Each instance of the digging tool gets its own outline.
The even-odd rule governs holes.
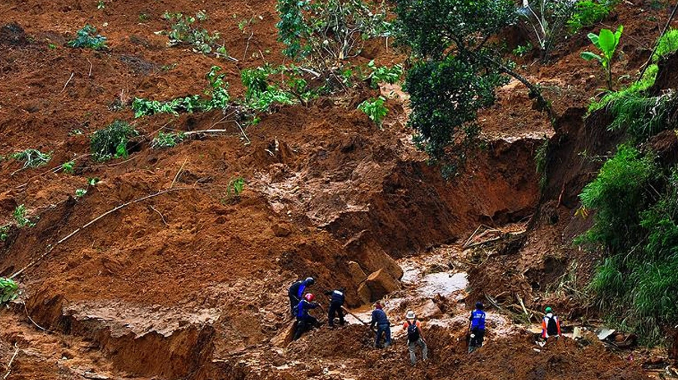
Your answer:
[[[365,322],[356,315],[351,312],[347,309],[342,306],[341,309],[358,320],[360,322],[365,325],[369,325],[369,324]]]

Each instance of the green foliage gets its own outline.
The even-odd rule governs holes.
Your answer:
[[[613,59],[623,31],[623,25],[620,25],[615,33],[608,29],[602,29],[599,34],[589,33],[588,36],[596,48],[598,48],[602,54],[600,55],[586,51],[581,53],[582,58],[588,61],[595,59],[600,63],[606,74],[608,90],[612,90],[612,59]]]
[[[243,177],[235,177],[228,182],[227,189],[227,198],[232,201],[238,201],[243,190],[244,190],[245,182]]]
[[[378,88],[379,84],[383,82],[393,84],[399,81],[403,74],[403,69],[402,65],[398,64],[391,67],[381,66],[376,66],[374,60],[371,60],[368,64],[368,69],[371,71],[367,78],[370,80],[372,88]]]
[[[545,60],[555,44],[561,39],[565,37],[564,29],[567,22],[575,12],[577,1],[543,0],[535,0],[526,6],[518,9],[518,13],[522,21],[527,25],[526,29],[531,31],[542,53],[542,58]]]
[[[18,296],[18,285],[14,280],[7,278],[0,277],[0,305],[8,302],[14,299]]]
[[[643,141],[661,131],[669,128],[675,126],[674,113],[678,106],[678,98],[674,92],[667,92],[654,97],[648,97],[640,92],[629,92],[623,97],[619,98],[614,101],[609,103],[608,108],[610,114],[614,116],[614,119],[608,128],[613,130],[623,128],[637,141]]]
[[[106,128],[97,131],[91,136],[90,143],[90,147],[91,153],[95,160],[100,161],[104,161],[120,157],[124,158],[128,156],[127,146],[129,142],[130,138],[137,136],[138,132],[128,123],[124,121],[116,120]]]
[[[582,1],[577,1],[574,6],[574,10],[570,18],[567,23],[570,33],[575,33],[584,27],[592,26],[608,17],[609,14],[619,1],[617,0],[584,0]]]
[[[75,193],[75,197],[78,198],[82,198],[87,192],[87,190],[85,189],[76,189]]]
[[[100,179],[96,177],[88,177],[87,180],[88,186],[96,186],[97,183],[100,182]]]
[[[166,148],[170,148],[175,146],[185,139],[186,135],[182,132],[176,133],[165,133],[161,131],[151,142],[151,148],[156,149]]]
[[[494,88],[508,82],[508,78],[501,74],[508,69],[502,62],[498,50],[487,44],[491,37],[516,21],[515,4],[510,0],[481,0],[477,1],[455,0],[444,0],[433,2],[425,0],[399,0],[396,7],[398,32],[402,41],[411,46],[414,56],[414,62],[407,74],[404,88],[409,93],[412,109],[409,124],[415,131],[415,143],[428,153],[433,161],[442,161],[444,171],[454,174],[460,161],[465,160],[466,149],[478,134],[479,128],[475,122],[478,109],[491,105],[495,101]]]
[[[167,35],[169,39],[168,46],[174,46],[184,44],[190,45],[195,52],[206,54],[212,53],[215,50],[221,48],[225,51],[224,47],[217,44],[220,36],[217,32],[211,35],[207,30],[198,26],[202,21],[206,21],[208,17],[205,11],[198,11],[195,17],[186,16],[181,13],[175,13],[165,12],[162,18],[171,23],[169,31],[161,31],[160,34]]]
[[[78,48],[90,48],[96,50],[101,50],[107,48],[106,43],[106,37],[99,35],[94,36],[97,32],[96,28],[88,24],[86,24],[83,28],[77,31],[75,39],[68,42],[67,45],[71,47]]]
[[[272,108],[275,104],[289,104],[300,103],[306,105],[308,101],[318,96],[319,90],[311,88],[303,77],[303,72],[297,67],[293,65],[287,66],[282,65],[275,67],[268,65],[263,66],[250,69],[246,69],[241,72],[241,79],[243,84],[246,88],[245,98],[243,104],[246,108],[254,112],[270,112]]]
[[[646,207],[650,197],[651,182],[656,179],[658,170],[651,157],[642,155],[632,146],[620,145],[614,157],[608,160],[601,169],[596,179],[585,187],[579,197],[584,208],[596,210],[593,227],[587,231],[579,241],[583,243],[599,244],[616,253],[632,248],[629,244],[636,241],[641,232],[639,225],[639,212]]]
[[[6,241],[9,236],[9,230],[11,229],[11,225],[7,224],[7,225],[0,226],[0,241]]]
[[[16,224],[19,228],[26,227],[33,227],[36,225],[30,219],[26,217],[27,211],[24,204],[21,204],[16,207],[13,213],[13,216],[15,220]]]
[[[294,59],[306,61],[309,66],[324,69],[333,67],[338,61],[357,56],[360,52],[364,41],[370,38],[389,36],[391,25],[387,20],[386,9],[382,6],[371,6],[359,0],[278,0],[276,8],[281,21],[276,24],[278,29],[279,41],[286,45],[284,54]]]
[[[519,57],[521,57],[532,51],[533,47],[531,43],[528,42],[527,44],[518,46],[514,49],[512,51],[513,54]]]
[[[209,82],[209,88],[205,90],[205,94],[210,97],[207,99],[201,98],[200,95],[194,95],[173,99],[169,101],[157,101],[139,98],[135,98],[132,103],[132,108],[135,113],[135,118],[161,113],[168,113],[176,115],[180,113],[206,112],[215,109],[226,109],[229,105],[230,97],[228,93],[228,83],[224,81],[224,74],[219,74],[221,68],[217,66],[213,66],[206,76]]]
[[[75,165],[75,161],[69,161],[62,164],[61,168],[63,172],[69,174],[73,174],[74,172]]]
[[[364,112],[370,119],[376,123],[379,128],[381,128],[383,120],[387,114],[388,110],[384,104],[385,100],[382,96],[378,98],[373,98],[363,101],[359,106],[358,104],[358,109]]]
[[[659,39],[657,43],[657,47],[653,56],[653,62],[657,62],[660,58],[665,57],[677,51],[678,49],[678,30],[674,29],[670,29]]]
[[[632,327],[641,337],[645,343],[658,343],[662,337],[660,325],[678,322],[678,169],[674,168],[669,175],[663,176],[653,184],[652,194],[658,197],[641,208],[633,222],[640,232],[625,244],[627,248],[606,258],[597,269],[591,288],[596,291],[600,306],[605,308],[612,315],[622,319],[622,323]]]
[[[33,168],[41,166],[45,164],[50,161],[51,157],[51,153],[43,153],[36,149],[26,149],[26,150],[12,154],[10,157],[18,161],[24,161],[24,165],[22,169],[29,168],[29,167]]]

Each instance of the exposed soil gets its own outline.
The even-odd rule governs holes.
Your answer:
[[[539,308],[544,300],[532,296],[557,281],[576,258],[583,277],[595,261],[561,247],[587,223],[570,224],[580,188],[594,173],[596,163],[571,161],[583,150],[601,155],[615,143],[613,136],[597,147],[587,142],[593,132],[581,121],[585,105],[601,83],[596,66],[583,64],[578,55],[588,45],[582,37],[559,45],[549,65],[523,61],[522,73],[543,86],[558,115],[555,131],[543,114],[533,110],[525,89],[513,82],[498,91],[498,103],[478,116],[488,144],[476,153],[463,174],[447,182],[412,144],[406,123],[408,111],[398,88],[383,88],[389,110],[383,129],[377,128],[355,105],[380,92],[363,86],[340,96],[320,99],[307,106],[284,106],[247,129],[248,145],[236,123],[225,123],[221,111],[175,117],[162,115],[136,119],[127,105],[135,96],[161,100],[201,93],[208,84],[204,76],[214,64],[223,67],[232,97],[241,95],[240,69],[286,62],[277,39],[275,0],[223,2],[159,1],[149,4],[127,0],[104,1],[104,10],[94,1],[5,0],[0,5],[0,157],[32,147],[54,155],[46,166],[28,170],[12,159],[0,160],[0,226],[10,221],[15,207],[24,204],[37,226],[11,229],[0,247],[0,276],[19,273],[22,295],[0,314],[0,372],[11,370],[8,379],[136,378],[141,379],[341,378],[638,379],[644,376],[637,361],[626,361],[591,338],[580,342],[564,339],[537,352],[532,333],[508,323],[505,335],[492,323],[486,347],[469,356],[464,350],[465,307],[484,295],[521,294],[529,308]],[[359,285],[346,263],[355,261],[366,275],[382,270],[395,280],[403,277],[404,288],[388,296],[405,298],[421,283],[435,286],[434,275],[407,282],[407,261],[428,257],[434,248],[462,242],[481,224],[497,227],[530,219],[534,230],[517,243],[468,267],[469,293],[460,289],[438,297],[445,289],[431,288],[389,310],[395,324],[406,307],[424,308],[434,302],[441,314],[429,317],[425,331],[431,350],[431,362],[410,368],[402,338],[386,351],[371,348],[372,334],[356,323],[332,331],[324,327],[287,346],[289,320],[286,291],[291,281],[311,275],[318,279],[314,291],[346,286],[348,306],[360,307]],[[194,13],[202,9],[209,15],[206,28],[220,32],[227,50],[238,62],[197,54],[185,47],[167,47],[167,37],[153,33],[168,27],[161,17],[165,11]],[[615,71],[627,72],[638,68],[667,14],[622,4],[609,23],[623,23],[632,40],[625,41]],[[99,163],[89,157],[89,135],[117,119],[129,120],[141,133],[128,158]],[[94,25],[110,41],[108,51],[67,48],[66,43],[86,23]],[[197,131],[225,127],[227,133],[197,135],[171,149],[151,150],[149,142],[160,131]],[[554,136],[556,154],[548,166],[549,184],[541,194],[533,156],[545,136]],[[390,64],[404,61],[403,54],[376,40],[354,61]],[[246,180],[245,190],[237,199],[228,195],[228,183],[239,176]],[[255,18],[251,35],[240,30],[238,22]],[[563,312],[573,316],[580,306],[560,300]],[[75,174],[62,173],[60,165],[75,159]],[[434,269],[430,273],[461,274],[461,267]],[[127,202],[135,202],[89,225],[90,221]],[[73,197],[77,189],[88,189],[84,198]],[[163,190],[172,190],[142,201],[134,201]],[[102,179],[95,187],[86,183],[93,176]],[[498,322],[506,320],[496,309],[492,312]],[[6,367],[17,348],[18,353],[10,368]]]

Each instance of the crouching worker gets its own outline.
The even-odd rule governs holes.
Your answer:
[[[557,317],[553,313],[551,307],[546,307],[545,312],[546,313],[542,321],[542,338],[547,341],[549,337],[556,337],[556,339],[559,339],[561,335],[560,323]]]
[[[407,333],[409,354],[412,366],[416,364],[416,360],[415,349],[418,344],[421,348],[423,361],[427,361],[427,346],[422,333],[420,321],[416,320],[416,314],[412,311],[408,311],[406,315],[406,321],[403,327]]]
[[[339,318],[339,324],[343,326],[345,323],[344,317],[344,313],[342,307],[345,301],[344,288],[340,288],[335,290],[325,292],[325,296],[326,295],[330,296],[330,304],[328,312],[328,324],[330,327],[334,327],[334,320],[336,314]]]
[[[297,323],[293,340],[299,339],[304,332],[313,327],[321,327],[317,319],[309,314],[309,310],[314,309],[320,306],[318,303],[314,302],[315,298],[313,294],[309,293],[304,296],[304,298],[298,304],[295,309]]]
[[[391,338],[390,323],[385,312],[382,309],[381,303],[377,302],[374,306],[375,308],[372,313],[372,318],[370,324],[370,328],[374,331],[375,324],[377,328],[376,331],[376,335],[374,347],[379,349],[380,345],[381,335],[383,334],[385,337],[384,348],[390,346],[391,342]]]
[[[470,323],[469,327],[470,331],[470,338],[468,348],[468,352],[471,353],[476,349],[482,347],[485,333],[485,323],[486,315],[483,310],[484,306],[483,306],[482,302],[477,302],[475,306],[476,306],[476,310],[472,311],[470,317],[469,316]]]
[[[308,277],[308,278],[294,282],[290,287],[288,291],[288,294],[290,302],[290,309],[293,317],[295,315],[295,309],[298,304],[302,299],[302,297],[307,287],[312,285],[316,282],[313,277]]]

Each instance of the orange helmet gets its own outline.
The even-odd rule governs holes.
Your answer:
[[[307,294],[306,294],[304,298],[309,302],[313,302],[315,298],[315,296],[313,294],[309,293]]]

